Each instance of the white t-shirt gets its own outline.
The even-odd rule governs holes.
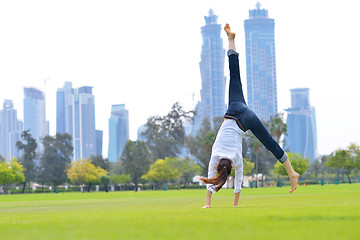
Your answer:
[[[216,168],[221,158],[225,158],[231,160],[232,164],[235,169],[235,188],[234,193],[240,192],[243,178],[243,169],[242,146],[242,136],[244,133],[236,124],[235,120],[231,119],[225,119],[220,128],[216,137],[212,150],[211,158],[209,163],[208,178],[216,177]],[[215,191],[215,186],[212,184],[207,184],[207,189],[214,193]]]

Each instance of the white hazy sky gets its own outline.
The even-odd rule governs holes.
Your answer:
[[[228,22],[237,34],[236,44],[240,54],[241,76],[246,90],[244,22],[248,17],[248,10],[255,8],[256,0],[126,0],[0,0],[0,98],[1,110],[4,99],[12,99],[17,110],[19,119],[23,119],[23,86],[34,87],[45,90],[44,80],[46,79],[46,110],[52,136],[56,131],[56,89],[63,87],[65,81],[71,81],[75,88],[86,85],[92,86],[95,97],[96,128],[104,131],[103,155],[107,157],[108,143],[108,122],[112,104],[125,104],[130,116],[130,139],[136,140],[138,127],[146,122],[149,116],[166,114],[177,100],[189,111],[194,107],[193,94],[196,102],[200,97],[201,80],[199,66],[202,42],[200,28],[205,25],[204,17],[211,7],[218,16],[218,22],[222,25]],[[359,12],[360,2],[356,0],[331,1],[327,0],[261,0],[261,8],[268,9],[269,17],[275,19],[275,37],[278,101],[278,110],[284,112],[290,105],[290,88],[310,87],[310,102],[316,108],[318,147],[319,154],[328,154],[339,148],[345,148],[352,142],[360,144],[360,77],[359,64],[360,49]],[[226,59],[226,77],[228,63]]]

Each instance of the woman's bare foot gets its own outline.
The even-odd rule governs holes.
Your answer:
[[[290,178],[291,188],[289,191],[289,193],[291,193],[296,190],[297,186],[298,186],[298,182],[299,174],[295,172],[296,173],[292,176],[288,178]]]
[[[229,39],[229,40],[232,39],[233,40],[234,39],[236,34],[232,32],[231,31],[229,24],[226,24],[224,28],[224,29],[226,32]]]
[[[203,208],[211,208],[211,205],[204,205],[206,206],[202,207]]]

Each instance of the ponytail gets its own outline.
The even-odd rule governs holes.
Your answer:
[[[225,183],[227,179],[231,172],[232,167],[231,165],[231,161],[228,159],[222,158],[224,159],[221,159],[217,167],[217,171],[218,175],[212,178],[200,178],[203,182],[207,184],[211,184],[216,185],[215,191],[218,192]]]

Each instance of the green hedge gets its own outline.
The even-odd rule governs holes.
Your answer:
[[[42,189],[43,188],[38,188],[34,190],[29,190],[26,188],[24,192],[25,193],[51,193],[56,191],[53,189],[50,190],[47,186],[46,188]],[[59,187],[57,190],[57,192],[78,192],[82,189],[79,187],[69,187],[66,189],[63,187]],[[22,188],[18,188],[20,189],[10,189],[10,193],[13,194],[18,194],[22,193]]]

